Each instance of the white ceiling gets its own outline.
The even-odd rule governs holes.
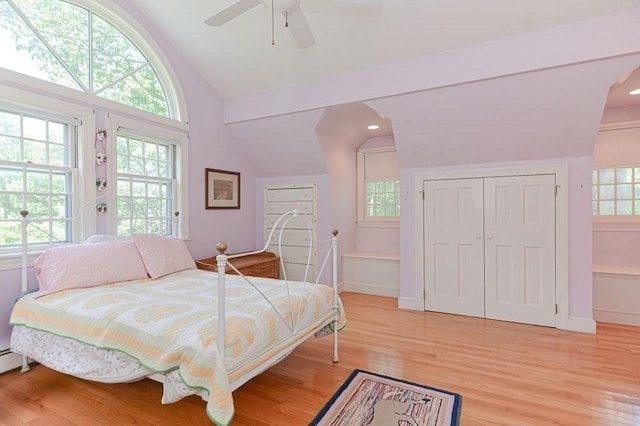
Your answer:
[[[206,26],[204,21],[236,0],[185,0],[181,1],[131,0],[137,6],[204,78],[223,99],[235,99],[290,86],[302,84],[369,67],[520,34],[531,31],[640,7],[640,0],[407,0],[302,0],[301,5],[317,42],[309,49],[298,49],[283,23],[283,15],[275,15],[275,45],[271,46],[271,12],[261,4],[220,27]],[[626,106],[633,100],[640,103],[640,96],[628,97],[628,86],[640,87],[640,78],[629,76],[618,85],[625,96],[610,99],[610,106]]]

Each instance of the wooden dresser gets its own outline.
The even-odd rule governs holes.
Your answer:
[[[244,275],[280,279],[280,265],[279,258],[273,252],[264,252],[255,255],[251,255],[228,260],[235,267]],[[217,261],[215,256],[207,259],[196,260],[196,264],[199,269],[217,272]],[[237,274],[231,268],[227,267],[225,272],[228,274]]]

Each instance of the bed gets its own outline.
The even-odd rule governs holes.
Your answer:
[[[27,357],[50,368],[85,379],[106,382],[129,382],[148,377],[164,382],[163,403],[174,402],[188,395],[197,394],[207,401],[206,410],[211,422],[228,425],[233,416],[232,391],[281,360],[309,337],[331,334],[334,340],[333,361],[338,362],[337,332],[347,321],[337,292],[336,265],[337,232],[333,234],[323,268],[332,261],[332,285],[286,280],[269,279],[226,274],[227,260],[241,255],[225,255],[226,244],[219,244],[218,273],[199,270],[181,240],[164,236],[135,234],[127,239],[88,242],[49,249],[33,263],[38,271],[39,290],[25,295],[17,301],[11,316],[12,331],[11,350],[24,356],[23,371],[28,370]],[[296,211],[281,216],[281,233],[290,218],[297,217]]]

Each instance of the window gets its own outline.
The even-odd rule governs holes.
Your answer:
[[[155,140],[130,134],[125,131],[120,130],[117,136],[117,195],[118,199],[117,216],[117,235],[128,235],[133,232],[144,233],[173,234],[173,211],[177,210],[175,201],[175,192],[176,166],[175,162],[176,144]]]
[[[79,229],[83,223],[77,215],[78,209],[84,199],[84,192],[75,190],[82,182],[84,168],[81,162],[83,152],[79,142],[85,138],[83,121],[91,123],[90,111],[57,101],[44,98],[15,89],[6,88],[2,94],[7,99],[23,102],[26,98],[34,105],[34,109],[10,104],[0,104],[0,269],[16,266],[15,255],[21,252],[22,232],[20,210],[28,210],[27,240],[30,253],[37,253],[48,245],[79,240],[82,236]],[[56,112],[35,108],[35,105],[55,108]]]
[[[640,167],[620,167],[618,168],[606,168],[593,170],[592,205],[592,212],[594,216],[615,216],[640,217]]]
[[[66,1],[56,0],[0,0],[0,40],[0,66],[12,70],[149,112],[167,117],[172,116],[172,107],[158,73],[160,67],[154,67],[139,47],[119,29],[93,11]]]
[[[358,176],[358,217],[360,222],[399,222],[400,216],[400,192],[399,167],[395,148],[372,148],[358,150],[357,162]]]

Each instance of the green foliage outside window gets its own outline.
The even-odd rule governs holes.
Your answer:
[[[59,0],[0,0],[0,33],[4,46],[0,47],[0,66],[136,108],[164,116],[169,116],[169,108],[165,92],[155,71],[143,54],[126,36],[112,25],[91,11],[71,3]],[[13,43],[5,43],[7,38]]]
[[[398,217],[400,214],[400,184],[399,180],[371,180],[366,182],[366,216],[380,218],[384,217]]]

